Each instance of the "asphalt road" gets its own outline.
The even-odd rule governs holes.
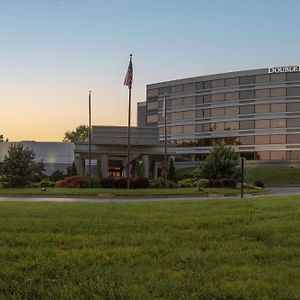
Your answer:
[[[222,200],[235,198],[239,198],[239,196],[221,197],[212,196],[210,197],[188,196],[180,196],[158,197],[134,197],[130,198],[128,197],[124,197],[110,198],[112,197],[105,198],[85,197],[87,198],[79,197],[56,197],[34,196],[19,196],[15,197],[9,196],[0,196],[0,202],[8,201],[47,202],[97,202],[101,203],[110,202],[144,202],[175,201],[192,201],[215,200]],[[263,195],[264,197],[272,196],[291,195],[295,195],[300,194],[300,186],[292,186],[288,187],[287,186],[283,187],[271,187],[272,191]],[[245,195],[245,198],[252,198],[262,196],[262,195]]]

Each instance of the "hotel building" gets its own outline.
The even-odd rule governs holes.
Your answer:
[[[211,148],[214,142],[222,139],[233,145],[240,154],[250,160],[276,161],[283,160],[300,160],[300,70],[298,66],[248,70],[181,79],[147,85],[146,106],[146,120],[147,126],[158,127],[160,134],[160,140],[164,139],[164,123],[163,112],[164,102],[166,98],[167,122],[167,139],[176,145],[176,160],[203,160]]]

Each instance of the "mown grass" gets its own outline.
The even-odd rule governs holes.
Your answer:
[[[226,195],[237,195],[240,193],[240,189],[224,188],[208,188],[201,191],[197,188],[175,188],[169,189],[159,188],[137,189],[129,189],[131,190],[123,189],[93,188],[91,189],[85,188],[47,188],[45,192],[40,188],[0,188],[0,195],[30,196],[36,196],[40,195],[47,196],[92,196],[99,197],[130,196],[171,196],[194,195],[205,196],[209,194]],[[249,194],[261,192],[261,190],[253,189],[245,189],[245,193]]]
[[[300,184],[300,167],[246,167],[246,182],[252,183],[258,180],[262,181],[268,185],[279,185],[296,184]]]
[[[300,200],[298,196],[218,201],[141,203],[38,203],[4,202],[0,203],[0,299],[300,299]]]

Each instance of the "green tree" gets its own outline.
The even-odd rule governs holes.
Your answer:
[[[135,160],[135,172],[136,178],[143,178],[144,176],[144,168],[143,163],[139,160],[137,160],[139,159]]]
[[[171,181],[176,181],[176,172],[174,164],[174,161],[172,157],[170,160],[170,161],[168,173],[168,179]]]
[[[3,141],[8,142],[10,140],[6,139],[5,138],[5,141],[3,135],[0,135],[0,142],[5,142]]]
[[[28,149],[29,148],[24,148],[23,144],[17,143],[19,144],[10,144],[7,155],[5,155],[3,163],[3,174],[6,179],[8,187],[23,187],[28,185],[33,177],[35,176],[36,172],[36,164],[34,161],[35,155],[33,151]]]
[[[225,142],[215,143],[210,153],[207,157],[202,166],[202,174],[205,178],[210,179],[217,179],[224,178],[233,179],[238,175],[239,171],[239,153],[235,152],[233,148],[225,144]]]
[[[69,142],[84,141],[88,141],[89,133],[89,127],[86,125],[80,125],[74,130],[65,132],[65,135],[62,141],[65,142]]]

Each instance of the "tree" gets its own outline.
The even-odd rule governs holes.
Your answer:
[[[65,142],[69,142],[84,141],[88,141],[89,133],[89,127],[86,125],[80,125],[73,131],[69,131],[65,132],[65,135],[62,141]]]
[[[234,179],[238,175],[239,169],[238,167],[239,163],[239,153],[235,152],[233,148],[225,144],[225,142],[221,142],[214,145],[210,153],[207,157],[202,166],[202,174],[205,178],[210,179],[219,179],[223,178]]]
[[[171,156],[169,167],[168,175],[168,179],[171,181],[176,181],[176,172],[174,164],[174,161],[172,157]]]
[[[5,141],[3,135],[0,135],[0,142],[5,142],[3,141],[8,142],[10,140],[6,139],[5,138]]]
[[[136,178],[143,178],[144,176],[144,167],[142,161],[141,162],[138,158],[136,161],[135,159],[135,174]]]
[[[8,187],[23,187],[28,185],[33,177],[35,176],[37,168],[36,169],[36,164],[34,161],[35,155],[33,151],[28,149],[29,148],[24,148],[23,144],[17,143],[19,144],[10,144],[7,155],[5,155],[3,163],[3,174],[6,179]]]

